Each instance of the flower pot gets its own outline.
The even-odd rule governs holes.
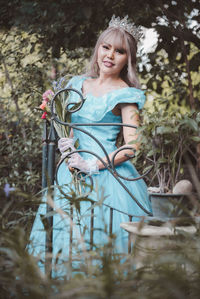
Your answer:
[[[153,217],[164,219],[179,217],[185,217],[189,216],[190,201],[187,194],[176,194],[156,193],[150,193],[149,196],[151,201],[152,207]]]

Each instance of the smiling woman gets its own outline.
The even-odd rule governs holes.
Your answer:
[[[129,159],[138,148],[136,128],[139,124],[139,115],[138,110],[143,107],[145,100],[144,92],[138,89],[139,83],[136,73],[136,58],[137,40],[139,36],[138,30],[134,25],[127,22],[127,17],[122,20],[114,18],[104,32],[100,36],[95,47],[88,71],[85,75],[72,78],[67,86],[83,93],[86,99],[81,109],[72,114],[71,119],[72,124],[85,124],[85,133],[74,126],[69,138],[61,138],[58,143],[59,149],[64,157],[65,151],[71,149],[73,152],[67,162],[62,163],[58,172],[58,184],[64,188],[66,195],[72,191],[65,185],[73,182],[71,174],[72,169],[78,169],[85,174],[92,175],[94,186],[89,198],[96,203],[104,197],[103,205],[97,204],[93,206],[94,211],[92,228],[88,214],[91,209],[90,201],[80,201],[80,211],[74,208],[73,223],[79,223],[78,229],[85,240],[86,244],[90,243],[90,232],[93,231],[93,240],[96,247],[101,246],[109,241],[109,235],[115,236],[115,250],[119,253],[128,252],[128,234],[120,228],[120,223],[129,221],[130,217],[136,221],[151,212],[151,208],[146,185],[143,180],[137,180],[131,181],[130,178],[137,179],[139,175]],[[59,215],[53,215],[53,254],[63,260],[68,260],[70,232],[67,232],[71,225],[67,225]],[[36,218],[31,235],[35,255],[45,250],[45,235],[42,230],[42,225],[40,214],[42,210],[42,206]],[[67,199],[58,192],[55,198],[55,205],[61,208],[65,207]],[[123,128],[124,145],[117,149],[116,140],[122,126]],[[79,102],[79,95],[71,92],[68,101],[74,103]],[[76,152],[74,145],[77,138],[80,143]],[[121,181],[116,179],[116,173],[123,178],[129,178],[128,180],[122,179]],[[112,212],[112,223],[109,222],[110,208]],[[90,184],[90,179],[86,176],[86,185]],[[102,126],[106,123],[112,123],[112,126]],[[79,211],[81,215],[81,220],[77,221]],[[104,232],[109,228],[110,235]],[[103,146],[105,151],[99,146],[100,142]],[[134,194],[135,202],[130,194]],[[36,244],[40,244],[38,250]],[[95,136],[96,140],[90,137]]]
[[[122,55],[124,59],[127,59],[126,63],[121,67],[120,73],[120,77],[123,81],[127,83],[128,86],[132,86],[138,88],[140,87],[139,81],[136,74],[136,62],[137,42],[138,32],[136,37],[134,38],[129,32],[125,31],[122,27],[118,26],[118,27],[109,26],[100,36],[96,44],[92,58],[86,75],[90,77],[98,77],[100,73],[98,72],[100,71],[98,61],[98,56],[102,46],[104,47],[106,53],[107,49],[109,54],[111,46],[113,46],[114,53],[116,53],[115,57],[117,57],[117,54]]]

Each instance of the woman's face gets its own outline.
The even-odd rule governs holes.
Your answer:
[[[111,38],[111,40],[103,41],[105,42],[101,43],[98,49],[98,58],[97,60],[99,68],[100,73],[102,73],[113,76],[119,77],[121,71],[127,63],[128,61],[127,51],[126,51],[125,47],[118,47]]]

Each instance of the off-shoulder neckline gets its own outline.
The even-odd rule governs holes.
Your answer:
[[[144,92],[140,89],[133,87],[124,87],[116,89],[110,90],[112,91],[107,92],[100,96],[96,96],[91,93],[92,92],[84,94],[83,93],[83,89],[82,91],[83,86],[83,82],[87,79],[91,78],[89,77],[82,77],[82,80],[80,80],[80,90],[83,95],[84,98],[91,97],[98,99],[103,97],[108,96],[113,93],[116,92],[114,93],[118,92],[116,93],[122,92],[128,90],[133,90],[138,91],[143,93]]]

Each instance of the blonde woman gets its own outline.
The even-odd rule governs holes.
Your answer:
[[[117,150],[116,141],[121,127],[114,124],[120,123],[132,125],[137,127],[139,123],[138,111],[143,107],[145,100],[144,92],[140,89],[140,85],[136,73],[136,59],[137,43],[141,35],[140,30],[128,21],[127,17],[121,20],[113,17],[107,29],[99,36],[86,75],[73,77],[68,84],[68,86],[80,91],[86,99],[81,109],[72,115],[72,123],[85,123],[89,124],[84,129],[98,139],[106,150],[111,161]],[[128,252],[128,234],[120,228],[120,223],[130,221],[130,216],[135,221],[139,221],[141,216],[145,216],[151,209],[146,186],[143,180],[131,181],[123,179],[123,177],[134,178],[139,176],[135,168],[128,159],[138,148],[138,143],[130,143],[137,139],[136,129],[124,125],[122,130],[124,142],[114,159],[114,168],[121,177],[121,181],[139,203],[139,206],[106,166],[110,167],[106,156],[102,149],[93,138],[75,128],[71,132],[71,138],[61,138],[58,144],[63,157],[66,150],[70,148],[74,150],[74,142],[78,139],[80,151],[72,154],[67,163],[62,163],[58,173],[58,184],[64,187],[66,194],[72,179],[70,170],[75,168],[92,176],[94,187],[89,197],[92,201],[96,202],[104,197],[103,205],[94,207],[93,232],[93,241],[96,246],[104,245],[110,239],[105,231],[109,226],[110,206],[112,210],[112,233],[115,238],[113,249],[120,253]],[[60,252],[63,259],[67,261],[70,243],[68,221],[62,219],[61,215],[55,214],[53,224],[53,251],[55,255]],[[80,213],[79,225],[75,227],[84,237],[86,248],[90,240],[91,223],[90,219],[91,203],[87,201],[80,201],[80,211],[74,210],[73,223],[77,224],[76,213]],[[42,224],[37,216],[31,235],[35,249],[39,239],[41,243],[40,250],[44,249],[43,245]],[[58,194],[55,199],[55,206],[65,209],[67,200]],[[71,92],[71,102],[78,102],[78,95]],[[113,123],[114,126],[98,126],[102,123]],[[96,156],[84,151],[84,150],[94,152]],[[88,126],[92,123],[97,126]],[[73,237],[77,237],[75,231]],[[78,252],[74,249],[75,254]]]

